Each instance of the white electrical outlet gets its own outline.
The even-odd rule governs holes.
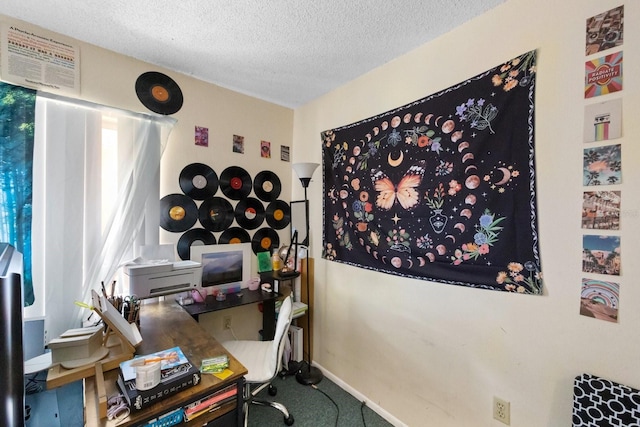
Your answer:
[[[510,425],[510,403],[504,400],[494,396],[493,403],[493,418],[500,421],[506,425]]]
[[[223,329],[227,330],[231,329],[232,317],[229,315],[223,317]]]

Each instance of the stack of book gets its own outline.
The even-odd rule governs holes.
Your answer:
[[[162,399],[200,383],[201,377],[199,367],[193,365],[183,353],[179,346],[144,356],[137,357],[121,363],[117,383],[132,411],[144,409]],[[136,366],[156,362],[161,362],[160,382],[153,387],[141,391],[136,386]]]
[[[184,407],[184,421],[188,422],[204,414],[215,411],[227,403],[231,402],[237,398],[237,388],[236,384],[232,384],[207,396],[197,400]]]

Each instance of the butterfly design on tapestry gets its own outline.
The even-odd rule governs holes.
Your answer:
[[[412,209],[419,204],[419,193],[417,188],[421,183],[424,177],[426,162],[422,160],[412,165],[396,185],[393,182],[384,171],[377,169],[373,170],[371,176],[374,185],[374,189],[378,192],[376,199],[376,206],[385,210],[390,210],[396,201],[406,210]]]

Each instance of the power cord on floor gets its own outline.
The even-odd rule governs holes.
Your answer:
[[[325,395],[334,405],[336,407],[337,413],[335,422],[335,426],[337,427],[340,413],[339,408],[337,404],[327,393],[320,389],[314,384],[312,384],[311,387]]]
[[[361,412],[362,420],[364,427],[366,427],[366,423],[364,413],[364,408],[366,405],[366,401],[363,400],[361,403],[361,407],[360,408]]]

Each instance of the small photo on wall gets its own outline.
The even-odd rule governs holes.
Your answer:
[[[244,136],[234,135],[233,136],[233,152],[243,154],[244,152]]]
[[[585,106],[584,123],[584,142],[605,141],[620,138],[622,131],[622,98],[612,100],[593,104]]]
[[[586,24],[586,55],[589,55],[619,46],[623,44],[624,36],[624,6],[620,6],[615,8],[594,16],[587,19]]]
[[[620,249],[620,236],[591,235],[583,235],[583,249],[582,270],[586,273],[593,273],[611,275],[620,275],[621,256]]]
[[[621,191],[589,191],[584,193],[583,197],[582,220],[582,229],[588,229],[620,230],[620,213]]]
[[[612,282],[593,279],[588,279],[582,278],[582,284],[580,310],[581,315],[611,322],[617,322],[618,318],[619,296],[619,284]]]
[[[280,155],[281,161],[289,162],[290,160],[290,147],[288,146],[281,146],[281,151]]]
[[[208,128],[205,127],[195,126],[195,145],[201,146],[208,147]]]
[[[588,186],[620,184],[622,182],[621,149],[621,144],[616,145],[602,146],[584,149],[583,160],[583,185]]]
[[[623,88],[623,52],[621,51],[585,62],[585,98],[589,98],[621,91]]]
[[[262,158],[270,158],[271,156],[271,149],[270,145],[271,145],[269,141],[261,141],[260,146],[260,153]]]

